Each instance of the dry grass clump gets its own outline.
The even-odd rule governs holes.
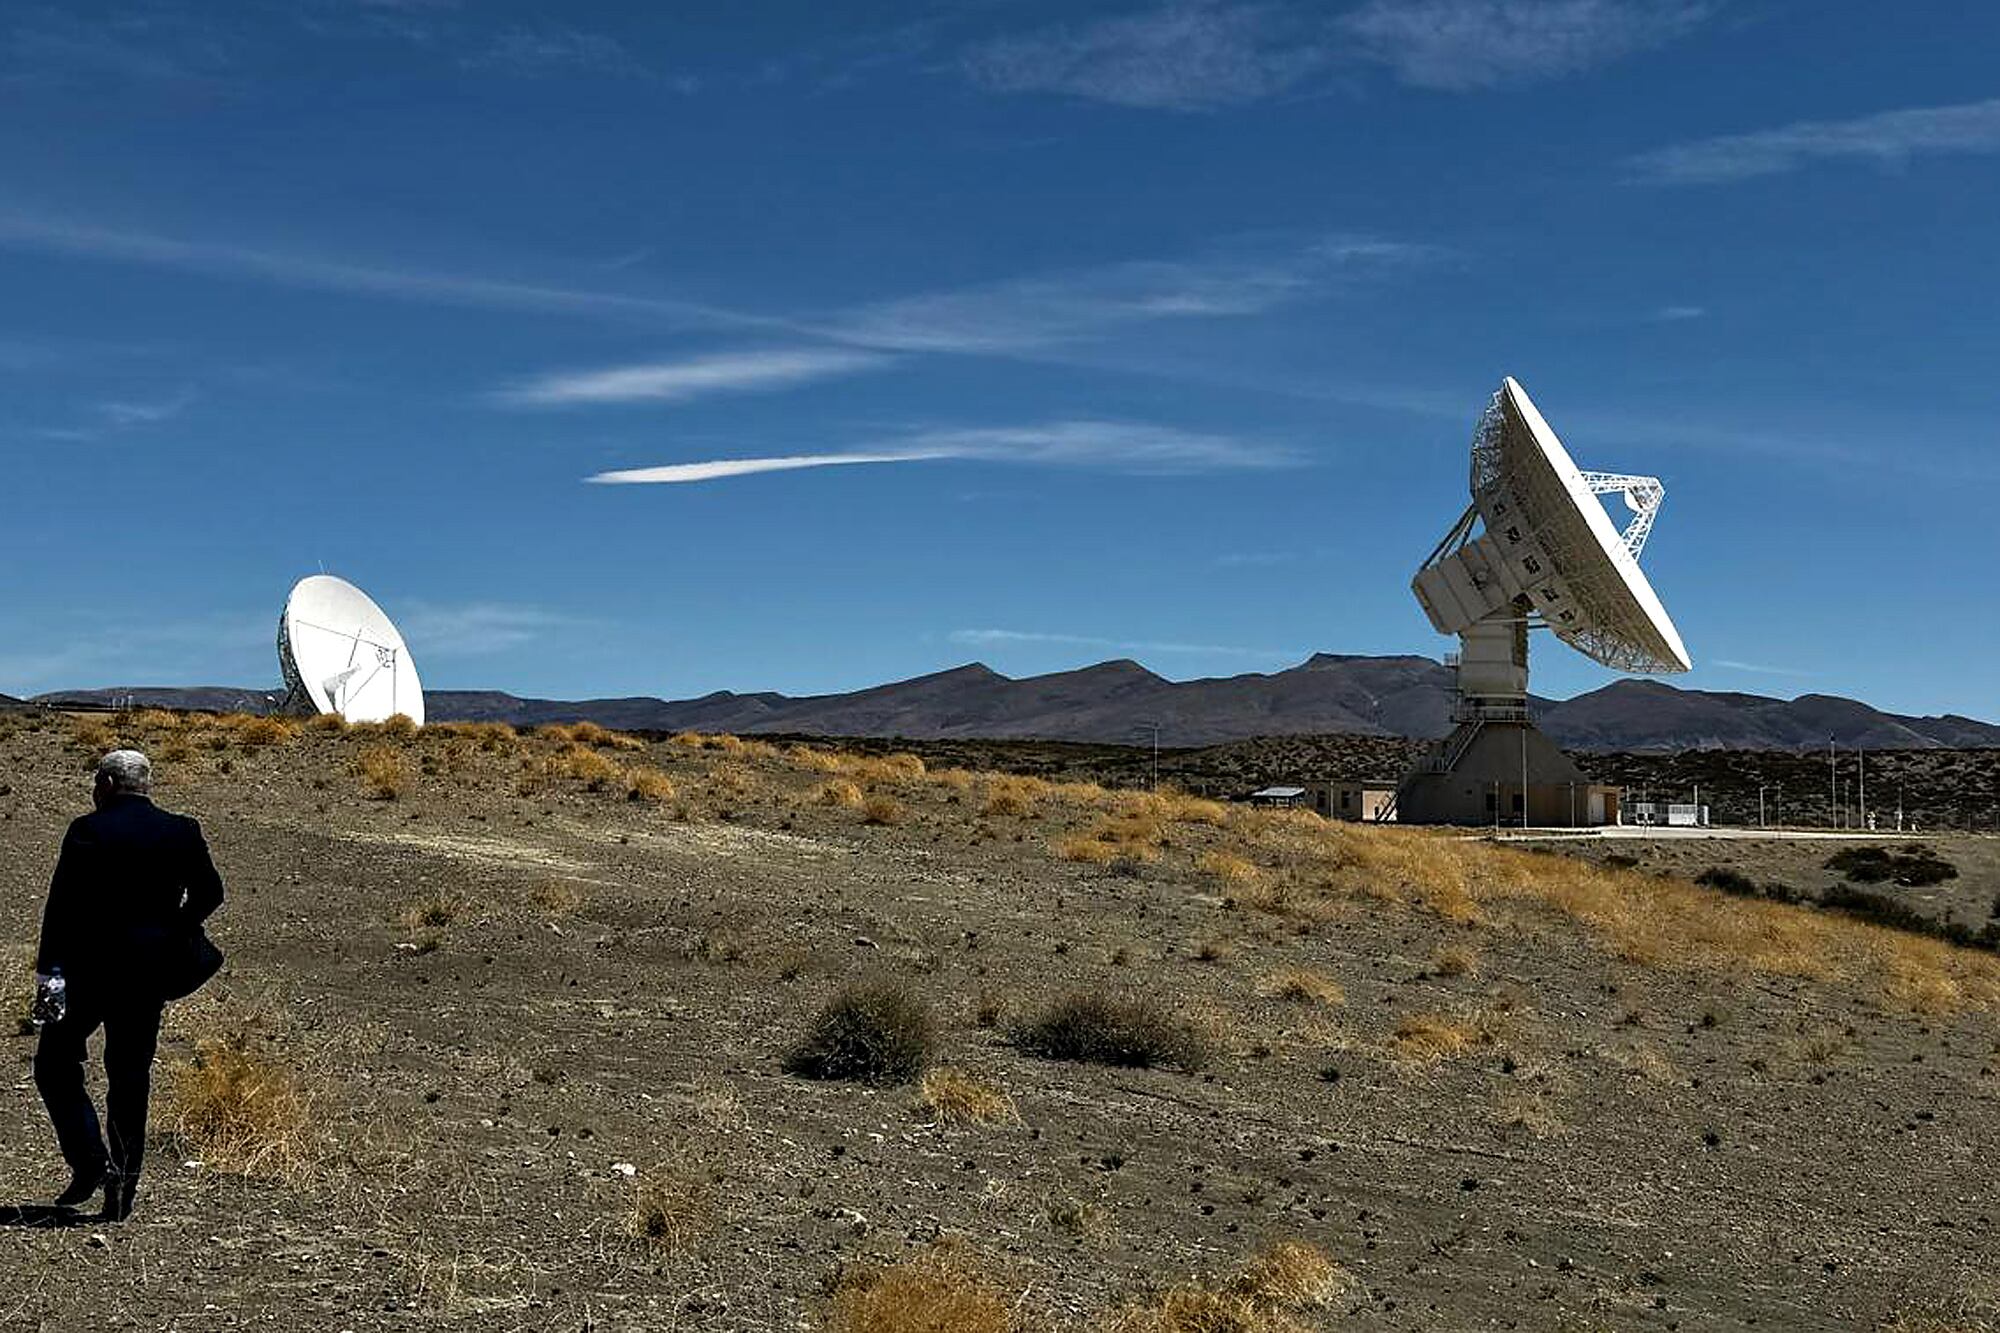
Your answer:
[[[620,767],[596,749],[578,742],[570,742],[551,759],[551,768],[556,774],[582,783],[590,790],[602,790],[616,782],[621,775]]]
[[[669,776],[654,767],[636,766],[625,770],[625,781],[627,798],[632,801],[658,804],[673,800],[677,794],[677,787]]]
[[[528,901],[547,915],[557,917],[569,915],[580,907],[584,897],[582,889],[571,881],[559,879],[548,879],[537,883],[528,890]]]
[[[350,729],[347,720],[338,713],[322,713],[307,719],[304,725],[307,731],[320,734],[340,734]]]
[[[237,741],[246,748],[267,747],[291,742],[300,733],[298,724],[282,717],[271,716],[245,717],[241,723],[233,728]]]
[[[1266,997],[1299,1003],[1311,1003],[1335,1007],[1345,1004],[1344,989],[1332,978],[1320,971],[1306,967],[1292,967],[1272,971],[1264,976],[1258,984],[1258,993]]]
[[[806,798],[810,804],[847,809],[861,809],[866,799],[860,786],[851,781],[843,779],[831,779],[815,786],[807,794]]]
[[[519,734],[513,726],[498,722],[451,722],[431,725],[428,730],[474,742],[482,751],[493,753],[510,749],[519,741]]]
[[[890,795],[876,792],[868,797],[863,807],[863,823],[872,826],[886,826],[901,822],[905,816],[904,807]]]
[[[1454,978],[1470,975],[1477,971],[1479,955],[1476,950],[1464,945],[1449,945],[1439,949],[1431,961],[1429,970],[1439,977]]]
[[[913,754],[899,752],[878,756],[844,756],[844,771],[864,782],[897,783],[914,782],[926,777],[927,769],[923,759]]]
[[[1220,850],[1204,851],[1197,859],[1197,869],[1233,888],[1237,888],[1254,883],[1262,878],[1262,874],[1256,865],[1243,857]]]
[[[1011,1099],[1001,1087],[964,1071],[941,1066],[925,1073],[919,1086],[917,1104],[941,1124],[974,1125],[1018,1121],[1020,1117]]]
[[[1028,817],[1034,814],[1038,806],[1050,791],[1050,784],[1038,778],[1007,775],[1000,775],[989,778],[981,813],[988,816]]]
[[[180,729],[183,722],[182,715],[166,710],[146,707],[129,716],[130,725],[138,729],[156,733]]]
[[[107,724],[98,718],[84,717],[73,720],[70,730],[70,742],[75,747],[97,757],[119,748],[120,736]]]
[[[1175,1066],[1191,1072],[1204,1066],[1212,1054],[1212,1041],[1196,1025],[1149,996],[1118,997],[1090,991],[1074,991],[1010,1026],[1008,1038],[1019,1050],[1044,1058],[1135,1068]]]
[[[1009,1333],[1012,1304],[981,1272],[956,1251],[938,1248],[886,1267],[867,1267],[846,1275],[837,1289],[827,1325],[828,1333]]]
[[[789,1072],[813,1079],[857,1081],[878,1084],[904,1084],[916,1078],[931,1061],[936,1039],[928,1004],[909,986],[891,979],[856,982],[841,989],[820,1009],[804,1038],[788,1054],[783,1065]]]
[[[931,782],[952,792],[961,793],[968,792],[977,784],[977,775],[963,768],[953,767],[933,771],[928,775]]]
[[[176,1139],[182,1152],[211,1169],[253,1176],[298,1180],[311,1168],[317,1151],[313,1102],[298,1075],[251,1050],[243,1036],[204,1038],[196,1042],[193,1060],[174,1071],[165,1100],[164,1129]]]
[[[1098,865],[1108,865],[1119,858],[1120,852],[1117,846],[1087,834],[1070,834],[1055,840],[1051,845],[1052,851],[1059,859],[1070,862]]]
[[[419,728],[412,718],[405,714],[396,713],[375,726],[381,735],[397,739],[407,739],[416,735]]]
[[[435,892],[405,904],[398,912],[397,921],[413,933],[429,930],[440,930],[452,924],[460,918],[465,906],[464,900],[449,893]]]
[[[404,754],[396,747],[378,744],[364,747],[354,760],[354,770],[361,780],[363,791],[373,799],[396,800],[408,791],[412,780],[411,768]]]
[[[670,1256],[684,1255],[714,1228],[716,1217],[714,1190],[709,1180],[694,1170],[676,1166],[650,1173],[635,1182],[634,1198],[628,1230],[636,1238]]]
[[[795,767],[810,772],[829,774],[843,772],[843,765],[841,757],[831,752],[803,743],[796,743],[784,748],[781,757]]]
[[[1170,822],[1202,824],[1214,827],[1225,827],[1229,819],[1229,808],[1220,802],[1177,791],[1169,791],[1158,794],[1162,817]]]
[[[1453,1018],[1431,1012],[1407,1016],[1398,1022],[1390,1040],[1390,1053],[1406,1064],[1429,1065],[1464,1056],[1492,1040],[1493,1032],[1489,1026],[1471,1019]]]
[[[1353,1277],[1316,1247],[1298,1242],[1283,1242],[1264,1249],[1235,1273],[1216,1283],[1187,1283],[1170,1289],[1149,1303],[1128,1306],[1114,1314],[1107,1324],[1107,1333],[1305,1333],[1309,1326],[1295,1316],[1324,1308],[1353,1286]]]
[[[588,720],[571,724],[562,738],[570,743],[629,751],[636,751],[645,749],[645,742],[636,737],[611,730]]]

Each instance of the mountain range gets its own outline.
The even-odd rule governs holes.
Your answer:
[[[625,730],[683,730],[925,738],[1022,738],[1123,743],[1159,742],[1172,747],[1207,745],[1252,737],[1338,733],[1432,739],[1449,731],[1454,674],[1448,666],[1424,657],[1317,655],[1287,670],[1176,682],[1127,659],[1071,671],[1010,679],[980,663],[849,693],[809,696],[722,691],[682,702],[643,697],[566,701],[526,698],[498,691],[426,691],[426,712],[432,721],[501,721],[519,725],[585,720]],[[1789,700],[1751,694],[1680,689],[1656,680],[1625,679],[1568,700],[1532,700],[1540,725],[1561,745],[1578,750],[1805,749],[1828,743],[1882,749],[2000,747],[2000,726],[1961,716],[1917,717],[1887,713],[1855,700],[1813,693]],[[277,693],[217,687],[61,691],[36,697],[37,703],[260,710],[275,706]]]

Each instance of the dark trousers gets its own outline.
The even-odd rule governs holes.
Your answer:
[[[35,1079],[66,1160],[75,1173],[93,1172],[106,1166],[115,1175],[136,1181],[143,1163],[151,1071],[164,1006],[156,1001],[103,997],[93,1004],[87,994],[73,996],[64,1020],[43,1027],[34,1062]],[[105,1031],[106,1115],[109,1132],[108,1147],[84,1080],[88,1038],[101,1026]]]

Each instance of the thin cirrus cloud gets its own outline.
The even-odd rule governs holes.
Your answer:
[[[154,233],[116,229],[19,212],[0,213],[0,248],[74,256],[286,288],[353,294],[435,305],[611,319],[680,328],[797,333],[808,332],[792,321],[669,298],[635,296],[418,269],[396,268],[225,243],[186,240]]]
[[[1880,167],[1897,167],[1918,156],[2000,152],[2000,98],[1971,103],[1893,110],[1842,120],[1802,121],[1774,129],[1705,139],[1646,152],[1626,163],[1635,179],[1666,185],[1719,184],[1798,171],[1822,161],[1859,162]]]
[[[1359,285],[1438,263],[1447,253],[1435,247],[1360,235],[1327,235],[1302,242],[1244,241],[1189,260],[1127,262],[869,303],[817,323],[830,339],[887,350],[977,353],[1009,353],[1071,342],[1137,322],[1247,316],[1330,296]]]
[[[1373,0],[1340,19],[1340,26],[1370,58],[1387,66],[1406,84],[1441,91],[1462,92],[1554,79],[1581,72],[1672,41],[1694,30],[1715,11],[1716,5],[1685,0]]]
[[[1332,19],[1308,5],[1276,3],[1182,3],[1082,24],[1063,24],[977,43],[963,54],[959,65],[972,81],[995,92],[1067,95],[1136,108],[1200,112],[1304,91],[1366,64],[1384,66],[1406,85],[1456,93],[1564,77],[1673,40],[1707,20],[1716,6],[1701,0],[1373,0]]]
[[[1286,467],[1302,461],[1292,451],[1272,444],[1142,423],[1094,421],[1060,421],[1020,427],[938,429],[917,432],[867,448],[829,453],[707,460],[601,472],[586,479],[597,484],[681,484],[763,473],[827,467],[957,460],[1175,475],[1237,469]]]
[[[1288,7],[1263,4],[1218,5],[1176,4],[1164,9],[997,38],[976,45],[962,56],[963,71],[976,83],[993,91],[1059,93],[1136,108],[1194,110],[1255,101],[1285,92],[1331,65],[1335,54],[1316,38],[1316,25]]]
[[[1264,660],[1291,660],[1300,654],[1281,650],[1217,644],[1167,641],[1127,640],[1089,635],[994,628],[953,630],[947,637],[952,643],[977,648],[1019,646],[1061,646],[1147,653],[1230,656]]]
[[[399,617],[409,639],[421,643],[426,656],[443,658],[487,655],[507,651],[575,626],[575,620],[532,605],[491,602],[448,604],[416,602]]]
[[[733,352],[673,361],[544,375],[498,393],[497,400],[511,405],[549,407],[558,406],[680,402],[718,393],[768,391],[890,366],[894,358],[863,350],[805,348]]]

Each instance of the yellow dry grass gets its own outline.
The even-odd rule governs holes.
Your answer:
[[[336,713],[315,714],[304,725],[308,731],[323,734],[339,734],[348,730],[349,725],[344,717]]]
[[[396,800],[406,793],[412,780],[411,767],[399,748],[375,743],[362,749],[354,760],[354,769],[366,794],[374,799]]]
[[[677,793],[677,787],[668,775],[657,769],[645,766],[634,766],[625,771],[626,792],[628,799],[635,802],[662,803],[673,800]]]
[[[1258,983],[1258,993],[1268,998],[1336,1007],[1345,1004],[1345,993],[1339,983],[1319,970],[1307,967],[1287,967],[1267,973]]]
[[[807,793],[807,800],[810,804],[847,809],[860,809],[865,803],[864,793],[856,783],[843,779],[833,779],[818,784]]]
[[[1430,971],[1441,977],[1453,978],[1471,975],[1478,969],[1478,951],[1463,945],[1449,945],[1439,949],[1430,963]]]
[[[1490,1031],[1477,1022],[1433,1013],[1409,1015],[1399,1021],[1389,1041],[1389,1052],[1401,1062],[1414,1065],[1431,1065],[1468,1054],[1491,1038]]]
[[[632,1236],[667,1255],[682,1255],[692,1250],[714,1228],[716,1216],[714,1192],[711,1183],[695,1170],[679,1164],[656,1169],[635,1183],[634,1199],[628,1225]]]
[[[1070,834],[1057,839],[1051,844],[1051,850],[1061,860],[1084,864],[1107,865],[1118,858],[1119,850],[1114,845],[1084,834]]]
[[[1196,860],[1197,869],[1233,888],[1240,888],[1254,883],[1263,877],[1255,864],[1243,857],[1229,852],[1212,849],[1202,853]]]
[[[528,901],[546,914],[553,917],[565,916],[577,910],[583,902],[583,891],[577,884],[561,879],[550,879],[539,882],[528,890]]]
[[[1316,1247],[1295,1241],[1274,1244],[1251,1258],[1237,1272],[1217,1282],[1192,1282],[1173,1287],[1151,1301],[1116,1310],[1106,1324],[1107,1333],[1304,1333],[1309,1326],[1297,1316],[1324,1308],[1353,1286],[1354,1278]]]
[[[589,789],[600,790],[616,782],[622,774],[619,765],[591,746],[580,742],[569,742],[550,760],[553,773],[582,783]]]
[[[193,1059],[173,1072],[165,1101],[164,1129],[178,1142],[180,1150],[209,1169],[296,1181],[308,1172],[315,1159],[317,1145],[313,1102],[300,1076],[254,1051],[242,1037],[210,1037],[197,1041]]]
[[[1028,817],[1034,814],[1051,789],[1051,784],[1037,778],[1007,775],[993,775],[988,778],[982,813],[989,816]]]
[[[952,1250],[939,1248],[886,1267],[863,1269],[845,1278],[835,1295],[827,1326],[828,1333],[1009,1333],[1011,1303],[971,1262]]]
[[[904,807],[895,799],[887,794],[878,793],[868,796],[863,807],[863,823],[872,826],[885,826],[899,823],[907,816]]]
[[[917,1105],[942,1124],[973,1125],[1019,1121],[1019,1115],[1011,1099],[1001,1087],[962,1070],[941,1066],[927,1071],[918,1086]]]
[[[1332,824],[1302,811],[1247,811],[1236,814],[1229,828],[1255,856],[1283,867],[1276,880],[1236,891],[1236,899],[1247,907],[1312,920],[1336,915],[1355,898],[1408,902],[1455,924],[1479,924],[1496,910],[1551,912],[1580,924],[1592,939],[1626,962],[1680,970],[1864,981],[1907,1009],[1933,1014],[2000,1007],[2000,957],[1837,915],[1770,900],[1721,896],[1686,881],[1591,864],[1577,859],[1497,847],[1453,832]]]

